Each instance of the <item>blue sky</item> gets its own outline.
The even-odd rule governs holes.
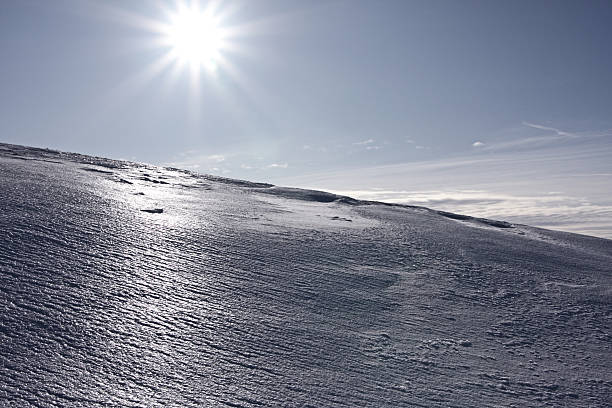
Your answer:
[[[10,0],[0,3],[0,141],[31,145],[180,167],[237,178],[346,192],[356,196],[413,203],[612,238],[612,89],[612,3],[605,1],[317,1],[278,0],[201,2],[202,9],[213,6],[227,37],[216,70],[201,69],[196,73],[167,56],[170,46],[161,43],[157,25],[166,24],[177,7],[177,1],[54,1]]]

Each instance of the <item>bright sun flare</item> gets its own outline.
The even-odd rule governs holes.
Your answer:
[[[215,70],[220,60],[223,47],[223,31],[219,24],[218,19],[208,10],[202,11],[197,8],[185,8],[170,16],[170,22],[166,34],[167,43],[172,47],[172,52],[176,58],[182,62],[190,64],[194,68],[204,67],[210,70]]]

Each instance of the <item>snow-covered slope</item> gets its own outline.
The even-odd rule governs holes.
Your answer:
[[[612,241],[551,231],[411,207],[362,202],[335,195],[199,175],[176,170],[11,145],[0,145],[0,406],[30,407],[307,406],[315,407],[480,406],[612,406]]]

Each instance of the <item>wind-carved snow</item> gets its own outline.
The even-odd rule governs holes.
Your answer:
[[[347,407],[448,406],[610,406],[612,402],[611,320],[612,284],[612,241],[409,207],[359,201],[335,195],[199,175],[177,170],[18,146],[0,145],[0,359],[0,405],[52,407],[79,406],[228,406],[235,407],[278,406]]]

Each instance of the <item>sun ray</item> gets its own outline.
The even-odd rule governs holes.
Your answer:
[[[143,29],[152,34],[148,43],[140,44],[148,50],[160,50],[157,57],[144,69],[122,83],[122,87],[127,86],[131,91],[120,94],[113,93],[118,100],[123,99],[130,94],[135,94],[139,88],[163,74],[167,87],[174,87],[181,78],[189,80],[190,96],[190,104],[194,114],[198,115],[201,99],[212,92],[218,97],[228,98],[228,82],[236,85],[250,97],[252,93],[252,85],[231,61],[231,55],[246,55],[253,56],[251,50],[239,43],[250,24],[227,24],[240,9],[236,4],[227,4],[218,0],[175,0],[157,4],[157,17],[139,15],[132,11],[106,7],[106,12],[108,17],[132,27]],[[229,106],[241,105],[238,99]]]

